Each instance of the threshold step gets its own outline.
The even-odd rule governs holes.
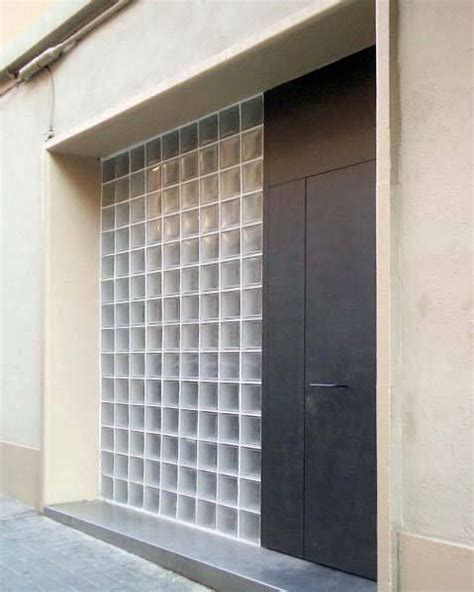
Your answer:
[[[149,514],[102,501],[84,501],[47,506],[43,513],[50,518],[114,545],[220,592],[268,592],[272,591],[303,592],[376,592],[376,584],[365,579],[311,563],[269,550]]]

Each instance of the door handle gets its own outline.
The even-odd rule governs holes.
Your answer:
[[[315,387],[324,388],[349,388],[349,384],[337,383],[310,383],[309,387],[312,387],[317,388]]]

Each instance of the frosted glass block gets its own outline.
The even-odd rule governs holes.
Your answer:
[[[161,380],[157,379],[158,380],[146,380],[146,403],[149,405],[157,405],[161,404],[161,397],[162,387]]]
[[[208,320],[217,319],[219,316],[219,298],[217,294],[204,294],[201,298],[201,320]]]
[[[183,350],[197,349],[199,346],[199,325],[187,324],[182,326],[181,330],[182,332],[182,339],[181,346]]]
[[[101,279],[110,279],[114,277],[114,263],[115,259],[112,255],[107,257],[103,257],[101,261]]]
[[[205,501],[201,500],[197,500],[196,522],[198,526],[208,529],[215,529],[216,525],[216,505],[212,503]]]
[[[178,443],[179,441],[177,437],[163,435],[162,438],[162,460],[170,463],[177,464],[178,458]]]
[[[249,195],[244,195],[242,198],[242,221],[245,225],[249,222],[260,222],[262,218],[262,193],[253,193]]]
[[[151,222],[147,223],[147,244],[152,244],[156,243],[161,242],[162,238],[162,222],[160,218],[159,220],[155,220]]]
[[[212,265],[206,265],[201,268],[201,291],[214,291],[218,289],[219,285],[219,273],[218,264]]]
[[[135,430],[143,431],[144,427],[144,406],[130,406],[130,429]]]
[[[129,248],[129,228],[122,228],[116,231],[116,251],[118,252],[126,250]]]
[[[146,460],[145,464],[144,471],[145,482],[149,485],[155,487],[160,487],[160,463],[154,461]]]
[[[141,275],[139,276],[135,276],[131,278],[131,299],[141,299],[145,298],[145,276]]]
[[[261,124],[263,121],[263,96],[261,95],[259,96],[245,101],[241,103],[242,123],[242,130]]]
[[[157,300],[151,300],[147,301],[147,321],[150,323],[157,323],[161,322],[162,318],[162,303],[161,298]]]
[[[112,281],[108,281],[106,282],[102,282],[101,285],[101,299],[103,303],[110,303],[114,301],[114,282]]]
[[[240,322],[227,322],[225,323],[221,323],[221,349],[234,349],[240,347]]]
[[[200,150],[199,154],[199,158],[200,174],[205,175],[217,171],[218,165],[218,147],[217,143],[207,147]]]
[[[128,499],[128,485],[126,481],[116,480],[114,482],[114,500],[119,503],[126,504]]]
[[[115,199],[116,203],[128,200],[130,196],[129,178],[119,179],[115,184]]]
[[[145,176],[144,172],[137,172],[139,173],[132,174],[130,178],[130,186],[131,198],[135,197],[145,194]]]
[[[218,458],[218,468],[219,472],[236,475],[239,469],[239,448],[236,446],[226,445],[222,444],[224,445],[219,445]]]
[[[259,417],[246,416],[242,416],[241,421],[241,442],[243,445],[254,446],[260,446],[261,442],[261,421]]]
[[[115,183],[112,182],[102,186],[102,207],[107,207],[112,205],[115,201]]]
[[[169,187],[170,185],[174,185],[179,182],[179,161],[177,158],[174,160],[170,160],[162,164],[161,167],[163,174],[163,187]]]
[[[162,327],[158,326],[151,326],[147,328],[147,349],[150,351],[157,351],[161,350],[162,346]],[[169,327],[165,327],[166,330]]]
[[[167,381],[163,381],[162,390],[162,403],[164,406],[175,407],[179,407],[179,382],[166,380]]]
[[[105,255],[114,253],[115,247],[115,232],[107,232],[102,234],[101,241],[101,247],[102,255]]]
[[[130,320],[130,309],[129,304],[118,304],[116,307],[116,322],[118,326],[128,325]]]
[[[127,403],[129,399],[129,383],[128,379],[115,379],[115,386],[116,402],[122,402]]]
[[[151,168],[147,169],[146,174],[146,191],[149,193],[157,191],[161,188],[161,166],[158,165]]]
[[[230,227],[236,225],[240,223],[240,199],[236,199],[221,204],[221,227],[224,228]]]
[[[262,156],[263,146],[263,130],[261,127],[254,130],[248,132],[242,135],[242,161],[246,161],[258,158]]]
[[[180,410],[180,421],[179,430],[181,435],[192,437],[197,437],[198,411],[186,410]]]
[[[110,230],[114,228],[115,224],[115,213],[114,208],[110,208],[102,210],[101,217],[101,227],[102,231]]]
[[[213,205],[202,208],[200,214],[200,220],[201,232],[209,232],[218,229],[219,223],[219,213],[217,205]]]
[[[161,491],[160,496],[160,514],[168,518],[175,518],[176,516],[177,497],[175,493],[165,491]]]
[[[115,340],[116,348],[118,352],[125,352],[129,351],[129,329],[123,329],[117,328],[115,335]],[[103,351],[108,351],[104,347],[103,345]]]
[[[199,438],[210,439],[217,439],[217,414],[205,411],[199,412]]]
[[[187,181],[197,177],[198,173],[198,152],[188,154],[181,158],[180,169],[181,167],[181,181]]]
[[[240,368],[239,353],[221,353],[220,360],[221,378],[226,380],[230,379],[235,380],[240,378]]]
[[[101,455],[101,466],[102,474],[106,475],[113,476],[114,459],[113,454],[106,452],[102,452]]]
[[[242,413],[260,413],[261,409],[261,389],[260,385],[256,385],[244,384],[242,387]]]
[[[120,154],[115,157],[115,177],[120,177],[129,174],[129,168],[130,164],[129,155],[128,151]]]
[[[261,316],[262,312],[262,300],[261,289],[260,288],[256,289],[243,290],[242,295],[242,313],[244,317]]]
[[[227,505],[237,505],[238,497],[238,482],[237,478],[223,475],[218,475],[218,502]]]
[[[180,270],[174,270],[172,271],[166,271],[163,275],[164,279],[163,286],[163,291],[165,296],[173,295],[175,294],[179,294],[180,290]]]
[[[164,264],[165,268],[169,268],[179,266],[180,262],[180,255],[181,251],[179,243],[170,243],[172,244],[167,244],[163,246],[164,260]]]
[[[103,161],[102,164],[102,181],[103,183],[111,180],[115,178],[115,158],[110,158],[108,159]]]
[[[181,217],[181,222],[182,236],[185,237],[194,235],[199,232],[199,210],[195,209],[183,213]]]
[[[228,231],[221,234],[221,253],[222,257],[232,257],[239,256],[240,252],[240,229],[236,229],[234,230]]]
[[[163,160],[176,156],[179,152],[179,133],[177,130],[168,133],[162,136],[162,156]]]
[[[163,326],[163,346],[165,350],[179,349],[180,345],[180,326],[178,325]]]
[[[181,207],[184,209],[195,207],[199,205],[199,181],[195,180],[181,185]]]
[[[145,269],[145,253],[144,249],[140,249],[132,252],[130,254],[131,273],[142,273]]]
[[[126,354],[117,354],[115,357],[115,372],[116,376],[121,377],[127,376],[129,373],[129,356]]]
[[[261,224],[243,228],[242,231],[242,251],[244,255],[249,254],[256,252],[260,252],[262,248],[262,228]]]
[[[114,462],[114,474],[116,478],[124,479],[128,479],[128,457],[121,455],[115,455]]]
[[[199,121],[199,143],[201,146],[207,144],[216,140],[218,133],[218,119],[217,114],[213,114]]]
[[[181,405],[185,407],[189,407],[196,408],[198,405],[198,382],[181,382]]]
[[[225,383],[220,385],[219,409],[223,411],[230,411],[239,412],[239,384],[227,384]]]
[[[171,353],[165,353],[163,358],[163,375],[167,377],[174,378],[179,378],[179,354]]]
[[[161,246],[154,246],[156,247],[151,247],[147,249],[147,268],[149,271],[161,269],[162,263],[162,250]]]
[[[174,187],[162,191],[162,209],[164,215],[178,211],[180,206],[180,200],[179,187]]]
[[[123,203],[116,206],[116,212],[115,216],[116,220],[116,227],[120,227],[128,225],[130,222],[130,207],[129,203]]]
[[[143,377],[145,373],[145,358],[144,354],[138,353],[136,354],[132,354],[131,359],[131,375],[135,377]]]
[[[198,128],[195,122],[180,129],[180,152],[183,153],[196,149],[198,144]]]
[[[143,456],[144,452],[144,435],[142,432],[132,431],[130,434],[130,453],[136,456]],[[143,470],[142,472],[142,480],[143,478]]]
[[[134,248],[142,246],[145,244],[145,224],[138,224],[131,227],[130,232],[130,238],[131,248]]]
[[[162,466],[162,487],[168,491],[177,491],[177,466],[173,464],[163,463]]]
[[[127,454],[129,450],[129,434],[128,430],[116,429],[114,433],[115,449],[116,452]]]
[[[103,425],[108,426],[114,426],[114,405],[110,403],[102,403],[101,408],[101,420]]]
[[[147,293],[148,297],[153,297],[160,296],[162,292],[162,274],[158,272],[159,273],[148,274],[147,279]]]
[[[242,279],[245,286],[249,286],[255,284],[261,284],[262,280],[262,257],[253,257],[242,260],[243,275]]]
[[[145,164],[145,147],[142,145],[131,150],[130,157],[130,164],[131,172],[133,172],[144,168]]]
[[[219,328],[217,323],[207,323],[201,325],[201,349],[207,350],[208,349],[217,349],[219,344]]]
[[[162,436],[155,434],[146,434],[145,439],[146,437],[146,454],[147,458],[156,459],[161,459],[161,452]]]
[[[218,358],[217,354],[207,353],[201,354],[200,361],[200,374],[201,378],[210,379],[217,378],[218,374]]]
[[[102,330],[101,333],[101,346],[102,352],[113,352],[114,350],[114,331],[112,330]]]
[[[161,215],[162,200],[160,192],[156,192],[151,194],[146,197],[146,212],[147,218],[155,218]]]
[[[147,376],[153,378],[157,378],[161,376],[162,368],[162,358],[161,354],[155,353],[147,354],[146,359],[147,372]]]
[[[190,267],[182,270],[181,275],[181,286],[183,294],[198,292],[199,288],[199,267]]]
[[[261,353],[253,353],[248,352],[242,354],[242,376],[244,380],[261,380]]]
[[[132,403],[144,403],[144,380],[140,379],[130,379],[130,399]]]
[[[111,378],[103,378],[102,381],[101,388],[102,400],[105,401],[113,401],[114,399],[114,380]]]
[[[116,427],[123,428],[129,428],[129,409],[128,405],[116,404],[115,407],[115,423]]]
[[[212,202],[217,201],[219,196],[219,186],[218,175],[214,174],[206,177],[203,177],[200,182],[200,186],[201,204],[204,204]]]
[[[263,185],[263,160],[259,160],[248,163],[242,166],[242,173],[243,177],[242,182],[242,189],[244,193],[250,192],[252,191],[261,190]]]
[[[221,199],[225,199],[239,194],[240,192],[240,166],[221,172],[220,177],[220,195]]]
[[[129,255],[128,253],[124,253],[116,256],[116,270],[117,276],[124,276],[129,274]]]
[[[199,320],[199,296],[187,296],[182,298],[182,320],[184,321]]]
[[[199,405],[201,409],[208,409],[210,410],[217,409],[218,405],[218,384],[209,382],[201,382],[199,388]]]
[[[239,514],[239,536],[243,539],[247,540],[251,542],[258,543],[260,538],[260,518],[259,514],[242,511]]]
[[[152,487],[146,487],[144,490],[144,501],[143,505],[144,509],[150,512],[157,513],[159,512],[160,504],[159,506],[160,494],[160,490]]]
[[[181,356],[181,378],[198,378],[199,374],[199,359],[198,354],[187,354],[183,353]]]
[[[226,168],[240,163],[240,136],[235,136],[220,142],[220,168]]]
[[[106,306],[102,306],[102,327],[113,327],[115,320],[115,310],[113,304],[112,305]]]
[[[217,492],[217,475],[214,473],[200,470],[197,474],[197,496],[202,499],[209,500],[216,500]],[[206,445],[206,443],[201,443],[198,445]]]
[[[181,250],[182,264],[187,265],[199,262],[199,239],[197,238],[195,239],[191,239],[183,240],[181,244]]]
[[[240,260],[236,260],[223,263],[221,263],[221,288],[226,289],[240,286]]]
[[[102,475],[101,480],[101,493],[102,497],[109,500],[113,499],[113,479]]]
[[[239,444],[239,415],[234,415],[221,413],[219,416],[219,441],[224,442]]]
[[[196,500],[192,498],[180,495],[178,496],[177,517],[178,520],[189,523],[194,523],[196,516]]]
[[[216,470],[217,466],[217,444],[202,441],[198,441],[198,464],[200,468],[207,469],[212,471]],[[198,480],[199,482],[199,475]]]
[[[219,112],[219,127],[220,137],[222,138],[233,134],[239,132],[240,128],[240,114],[238,105],[234,105]]]
[[[152,432],[159,432],[162,428],[162,419],[164,422],[164,417],[162,418],[162,412],[160,408],[156,407],[148,407],[146,411],[146,430]],[[163,410],[163,414],[164,412],[167,410]]]
[[[114,447],[114,430],[109,428],[103,427],[101,429],[101,443],[102,449],[107,450],[113,451]]]
[[[237,532],[237,525],[238,521],[237,514],[237,510],[224,506],[218,506],[217,511],[217,530],[227,535],[232,536],[236,536]]]
[[[138,199],[134,199],[131,203],[131,219],[132,223],[141,221],[145,219],[145,201],[143,197]]]
[[[179,413],[177,409],[174,409],[166,407],[163,410],[163,423],[162,430],[167,434],[178,434],[178,425]]]
[[[147,143],[145,148],[146,152],[146,157],[145,161],[147,166],[153,165],[161,161],[161,137],[151,141]]]
[[[178,239],[180,235],[180,222],[179,215],[173,215],[163,219],[163,240],[171,240]]]
[[[196,469],[184,467],[179,468],[179,491],[184,494],[194,496],[196,495],[197,479],[197,474]],[[193,411],[188,413],[194,413]]]
[[[202,262],[212,261],[219,257],[219,235],[217,234],[206,236],[201,238],[201,258]]]
[[[240,292],[228,292],[222,293],[221,300],[222,308],[221,313],[221,317],[225,319],[227,318],[231,318],[240,316]]]
[[[262,328],[261,321],[244,321],[242,325],[242,344],[244,348],[261,348],[262,342]]]
[[[260,476],[260,451],[258,450],[247,448],[241,448],[241,475],[245,477],[250,477],[258,479]]]
[[[196,440],[193,440],[181,438],[180,440],[179,455],[179,460],[181,465],[185,465],[191,467],[195,467],[197,462],[197,444]]]

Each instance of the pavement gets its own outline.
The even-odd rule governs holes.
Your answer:
[[[58,523],[40,514],[31,508],[9,498],[0,497],[0,592],[7,592],[211,592],[211,590],[174,573],[108,544]]]

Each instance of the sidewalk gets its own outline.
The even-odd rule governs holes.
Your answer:
[[[0,592],[211,592],[202,586],[103,542],[50,520],[25,505],[10,499],[0,497]]]

